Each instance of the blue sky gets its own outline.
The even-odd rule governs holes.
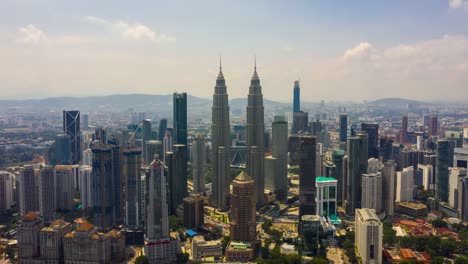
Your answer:
[[[293,81],[300,77],[304,100],[312,101],[327,100],[362,100],[396,96],[425,100],[468,100],[468,0],[360,1],[111,1],[5,0],[0,3],[0,92],[0,98],[40,98],[52,96],[75,96],[134,93],[166,94],[175,91],[185,91],[194,95],[207,97],[212,94],[218,68],[218,56],[222,55],[224,73],[231,98],[243,97],[247,94],[255,55],[265,97],[282,101],[291,100]]]

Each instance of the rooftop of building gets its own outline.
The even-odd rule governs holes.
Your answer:
[[[39,212],[29,211],[31,212],[29,212],[21,217],[21,220],[24,221],[30,221],[38,219],[40,216]]]
[[[332,177],[319,176],[316,178],[316,182],[337,182],[337,180],[336,179]]]
[[[375,212],[375,210],[367,208],[362,208],[360,209],[356,209],[356,215],[364,222],[370,222],[368,223],[375,222],[381,225],[381,223],[378,217]]]
[[[94,225],[89,222],[85,221],[85,222],[79,225],[76,229],[77,232],[87,232],[96,226],[94,226]]]
[[[245,250],[250,249],[252,248],[252,244],[248,242],[239,242],[231,241],[228,246],[228,249]]]
[[[70,223],[65,221],[62,219],[58,219],[54,221],[48,226],[50,227],[45,227],[41,230],[46,231],[55,231],[60,229],[70,224]]]
[[[238,181],[244,182],[245,181],[252,181],[252,179],[246,172],[242,171],[236,176],[235,180]]]
[[[318,221],[316,222],[320,221],[320,217],[317,215],[303,215],[301,218],[302,221]]]
[[[414,202],[400,202],[396,203],[400,206],[401,206],[416,210],[427,209],[427,206],[425,204]]]

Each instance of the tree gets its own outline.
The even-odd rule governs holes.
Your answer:
[[[387,244],[392,245],[396,243],[397,239],[396,235],[396,231],[393,229],[393,225],[390,223],[383,223],[383,242]]]
[[[224,255],[227,246],[230,240],[230,236],[223,236],[222,240],[221,238],[222,250],[222,251]]]
[[[433,225],[431,226],[438,228],[447,227],[447,223],[441,219],[435,219],[437,220],[433,220],[431,224]]]
[[[176,263],[179,264],[184,264],[188,262],[189,260],[189,254],[187,253],[178,253],[176,256]]]
[[[148,258],[144,255],[140,255],[140,256],[136,258],[135,263],[136,264],[149,264],[149,262]]]
[[[468,257],[464,256],[459,256],[461,257],[457,257],[455,260],[455,264],[468,264]]]
[[[453,254],[457,248],[457,243],[454,239],[450,238],[448,239],[443,239],[440,244],[440,252],[443,256],[447,257]]]
[[[330,262],[327,259],[318,257],[314,257],[311,261],[308,262],[308,264],[327,264]]]
[[[172,230],[176,230],[182,227],[183,227],[183,218],[179,217],[178,217],[175,215],[170,215],[169,219],[170,223],[170,227]]]

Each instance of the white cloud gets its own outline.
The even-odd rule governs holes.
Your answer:
[[[374,50],[371,44],[367,42],[361,42],[361,43],[354,47],[345,51],[343,58],[346,60],[358,59],[359,60],[366,60],[371,59],[373,51]]]
[[[90,16],[82,17],[84,21],[95,24],[102,25],[120,34],[124,39],[141,41],[160,42],[174,42],[177,40],[175,38],[162,33],[158,33],[150,28],[149,26],[139,23],[131,23],[126,21],[120,20],[112,21],[97,17]]]
[[[468,7],[468,1],[466,0],[448,0],[449,8],[454,9],[460,9],[462,8],[467,9]]]
[[[37,44],[38,43],[46,39],[46,37],[45,33],[34,25],[32,24],[27,25],[27,26],[19,28],[19,32],[21,36],[19,39],[20,42]]]

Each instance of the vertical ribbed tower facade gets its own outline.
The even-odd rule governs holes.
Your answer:
[[[227,202],[229,194],[230,153],[229,150],[231,144],[230,133],[229,109],[227,89],[222,71],[222,68],[220,64],[220,70],[217,77],[215,89],[213,97],[212,116],[212,156],[211,156],[213,176],[212,193],[212,205],[217,208],[223,210],[227,210]]]
[[[256,239],[256,221],[255,198],[255,185],[253,180],[245,172],[241,172],[232,182],[233,188],[231,196],[231,202],[230,229],[231,241],[254,242]]]
[[[247,116],[247,133],[246,138],[248,151],[247,152],[246,168],[248,173],[253,179],[256,185],[256,199],[257,207],[264,205],[264,133],[264,114],[263,97],[259,77],[256,70],[256,64],[249,89],[247,109],[246,108]]]

